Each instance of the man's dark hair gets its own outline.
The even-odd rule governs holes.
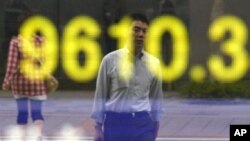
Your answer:
[[[133,21],[136,20],[141,21],[149,25],[149,21],[147,17],[143,14],[138,13],[134,13],[129,15],[130,17],[130,19],[131,17]]]

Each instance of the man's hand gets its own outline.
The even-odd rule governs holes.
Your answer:
[[[158,134],[159,128],[159,121],[155,121],[154,124],[154,134],[156,140]]]
[[[100,123],[96,123],[95,128],[95,134],[94,141],[103,141],[103,137],[102,124]]]

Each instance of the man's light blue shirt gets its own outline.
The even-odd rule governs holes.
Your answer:
[[[103,58],[99,71],[96,84],[96,89],[94,101],[94,105],[91,117],[97,122],[102,123],[104,119],[106,111],[118,112],[136,112],[145,111],[149,112],[151,116],[153,121],[159,121],[159,115],[162,111],[162,102],[163,98],[161,74],[160,63],[158,59],[149,54],[143,50],[134,58],[133,65],[133,73],[130,79],[126,80],[122,79],[121,78],[119,73],[120,69],[119,65],[121,56],[125,56],[132,55],[127,48],[123,48],[110,53]],[[148,68],[147,63],[147,58],[151,61],[156,69],[156,74],[152,73]],[[126,71],[125,69],[121,71]]]

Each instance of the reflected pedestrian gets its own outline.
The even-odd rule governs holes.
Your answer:
[[[106,55],[103,59],[100,68],[96,84],[96,88],[92,117],[96,122],[95,128],[96,130],[95,141],[153,141],[156,139],[159,127],[159,117],[162,110],[162,101],[163,97],[162,90],[162,82],[161,78],[150,72],[146,64],[148,59],[149,59],[155,62],[154,64],[157,69],[158,73],[161,73],[159,60],[147,53],[144,49],[144,42],[149,22],[147,18],[142,14],[135,13],[130,16],[132,19],[132,33],[134,48],[133,52],[126,47],[112,52]],[[130,80],[126,80],[121,78],[119,74],[120,68],[119,69],[120,56],[128,56],[133,55],[134,60],[130,63],[134,66],[134,70]]]
[[[17,34],[13,36],[11,40],[10,39],[8,56],[7,67],[2,87],[3,90],[11,90],[17,104],[17,112],[18,110],[17,119],[17,123],[24,133],[25,135],[25,130],[28,123],[28,119],[29,113],[31,113],[31,117],[35,126],[37,130],[37,135],[41,137],[44,123],[44,118],[42,112],[42,105],[43,101],[47,99],[47,95],[44,80],[32,80],[25,75],[21,70],[20,62],[29,59],[29,56],[21,51],[22,37]],[[22,3],[18,2],[14,2],[11,8],[12,12],[17,12],[18,15],[16,19],[16,23],[18,26],[17,30],[19,29],[21,24],[28,18],[33,15],[32,11],[28,7]],[[42,41],[41,37],[35,36],[34,41],[37,46],[41,45]],[[34,60],[34,65],[38,66],[41,65],[39,60]],[[18,34],[18,31],[14,32]]]

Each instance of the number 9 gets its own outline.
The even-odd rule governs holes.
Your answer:
[[[39,16],[34,16],[26,20],[23,24],[20,29],[20,38],[21,42],[20,47],[21,51],[25,57],[25,59],[20,61],[20,71],[28,78],[32,80],[40,80],[44,79],[51,73],[56,69],[58,57],[58,38],[56,29],[51,21],[46,18],[46,17],[41,16],[37,15]],[[41,47],[36,47],[34,37],[35,39],[36,34],[38,31],[42,34],[43,42],[41,43]],[[37,66],[34,62],[34,60],[41,61],[41,66],[37,67]]]

